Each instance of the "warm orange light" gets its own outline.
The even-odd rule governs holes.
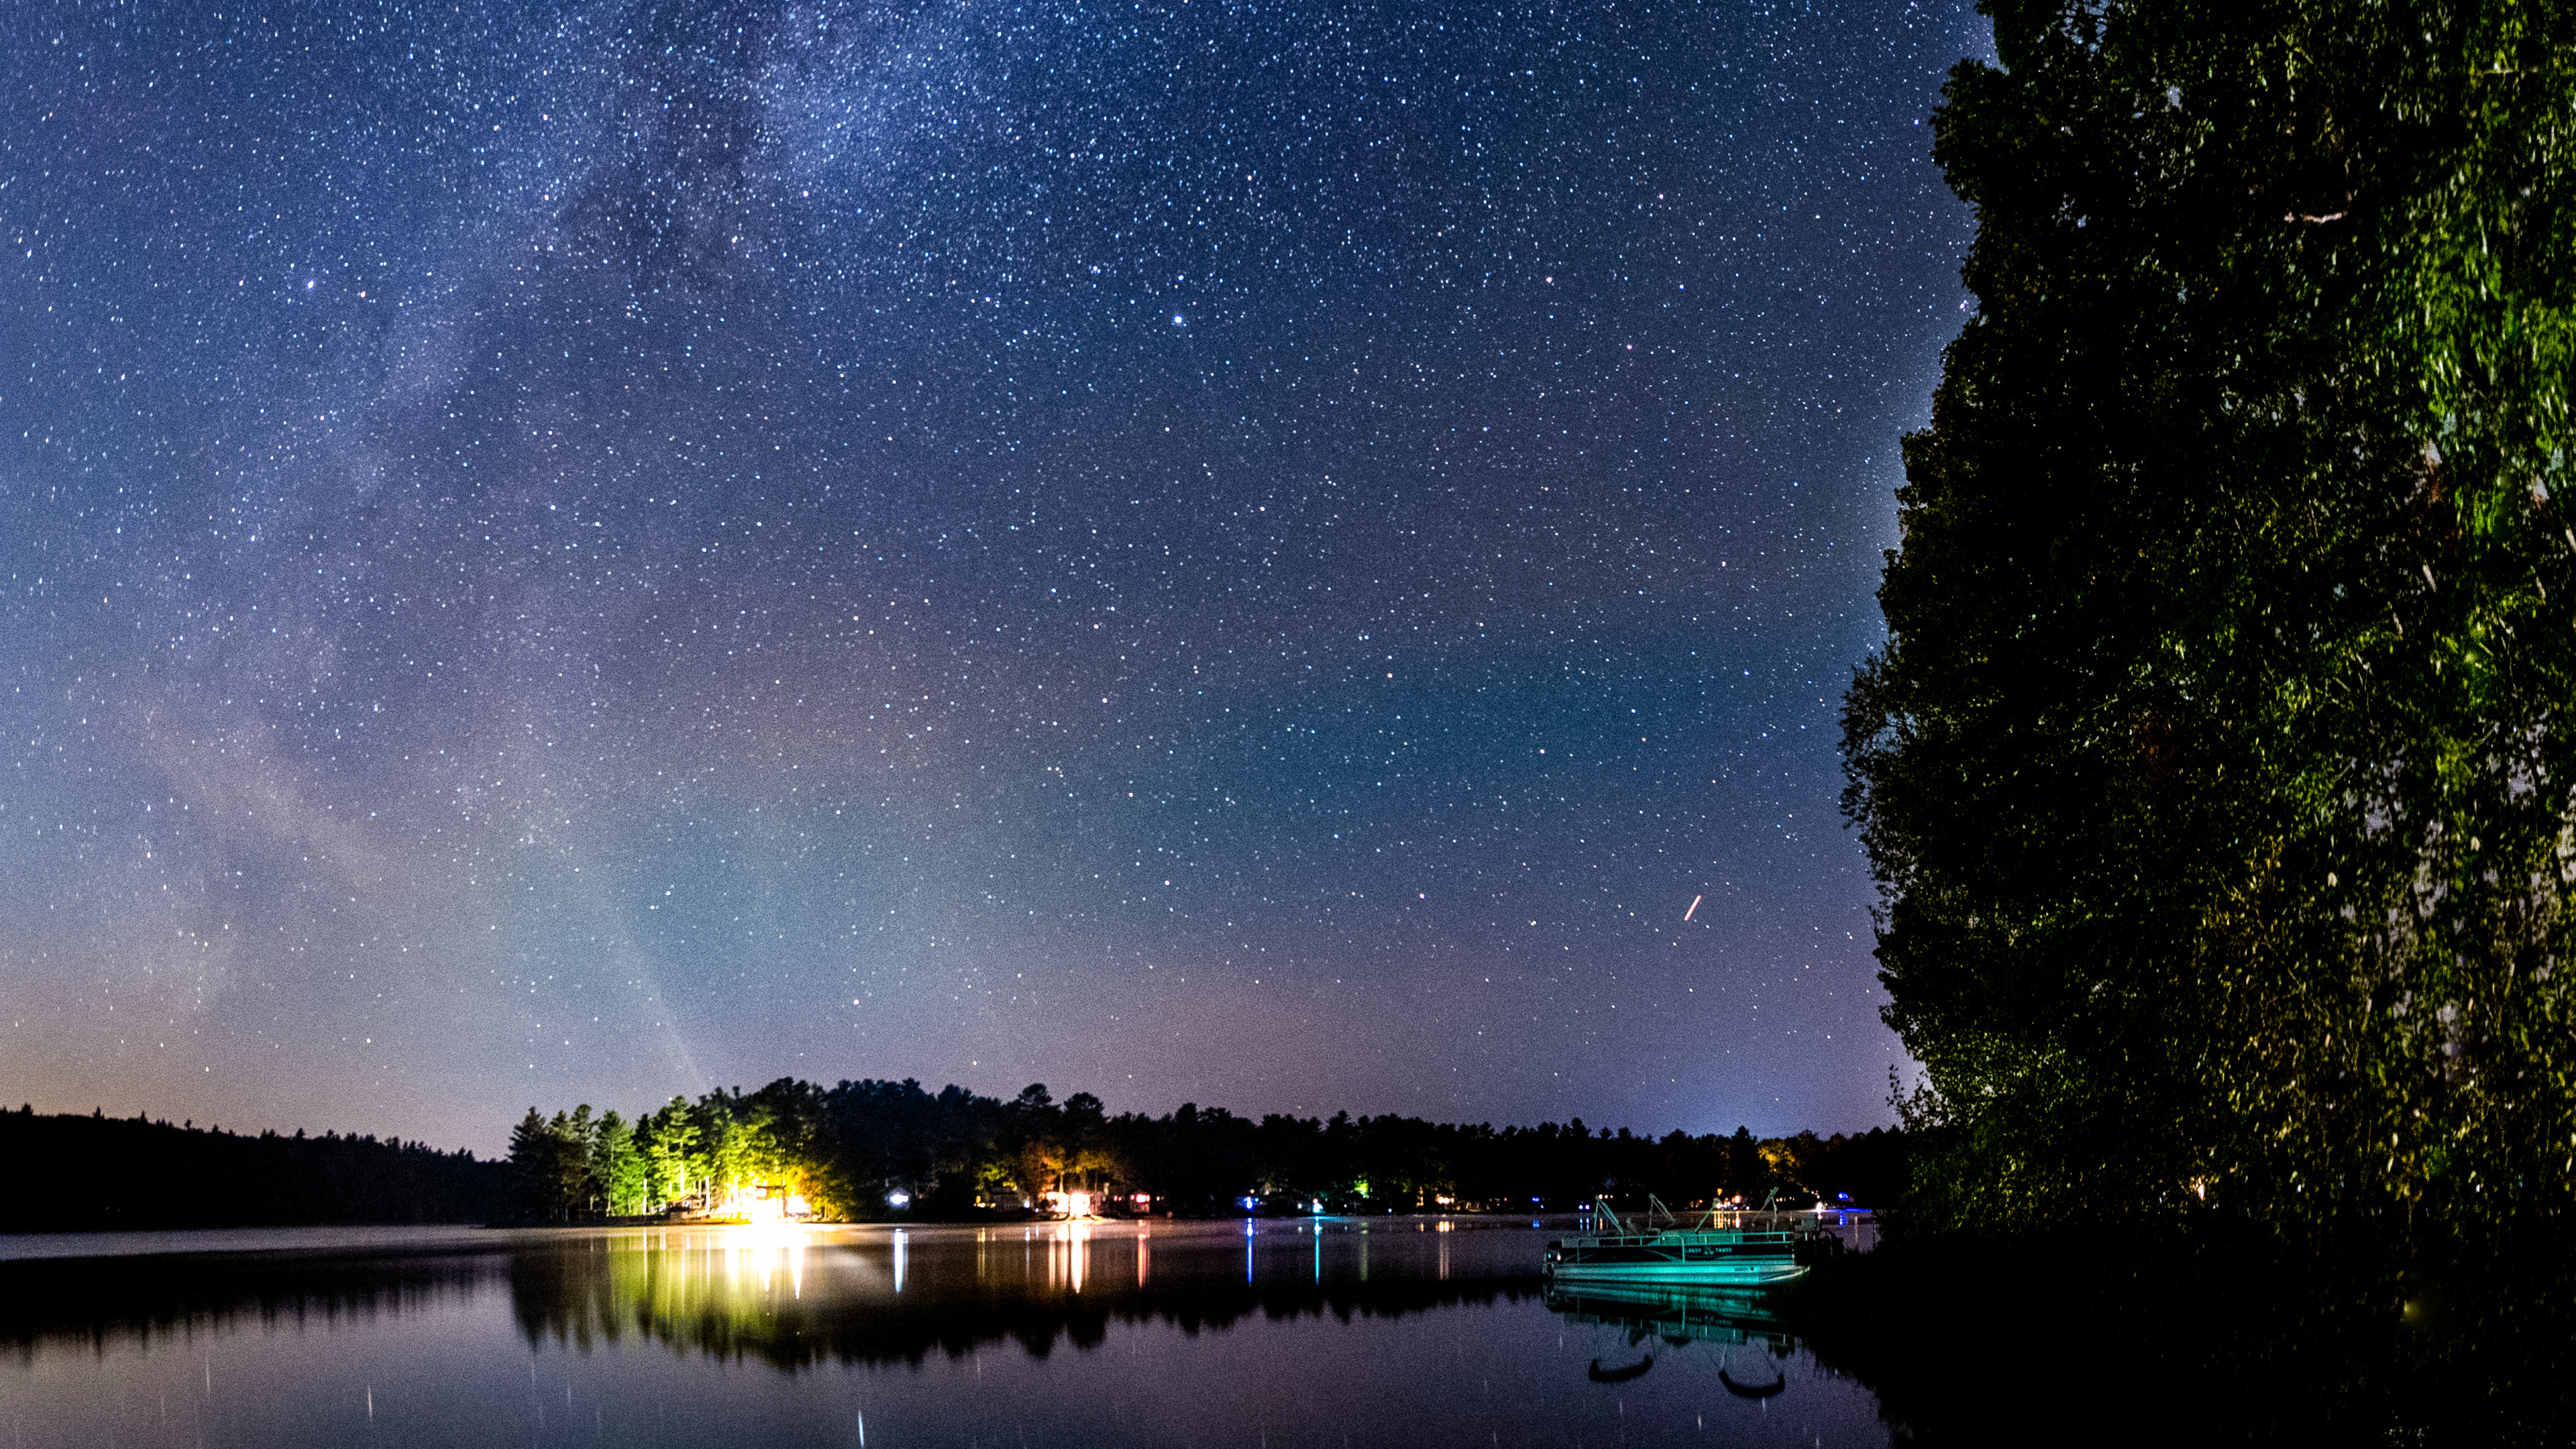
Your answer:
[[[792,1220],[802,1220],[811,1217],[811,1207],[801,1195],[776,1185],[743,1184],[735,1187],[714,1205],[711,1216],[737,1218],[751,1224],[773,1225]]]

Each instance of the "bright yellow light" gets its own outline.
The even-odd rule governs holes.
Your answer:
[[[794,1220],[801,1221],[811,1217],[811,1207],[802,1196],[778,1185],[743,1184],[737,1186],[713,1204],[709,1215],[719,1218],[735,1218],[752,1225],[774,1225]]]

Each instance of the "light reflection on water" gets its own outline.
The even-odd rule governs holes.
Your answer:
[[[1621,1303],[1548,1304],[1533,1273],[1545,1232],[1473,1222],[1307,1220],[1275,1223],[1059,1223],[953,1228],[660,1228],[536,1234],[494,1233],[402,1251],[198,1255],[0,1263],[0,1435],[16,1446],[589,1443],[983,1445],[1703,1443],[1886,1443],[1871,1394],[1828,1371],[1756,1316],[1711,1311],[1686,1328]]]

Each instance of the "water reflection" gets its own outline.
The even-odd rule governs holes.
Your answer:
[[[2253,1311],[2244,1283],[2164,1272],[2142,1293],[2001,1282],[2012,1261],[1846,1257],[1783,1297],[1593,1284],[1547,1291],[1533,1271],[1547,1233],[1522,1224],[1314,1220],[831,1229],[775,1227],[495,1233],[254,1251],[0,1261],[0,1445],[271,1445],[661,1443],[1053,1444],[1338,1444],[1799,1443],[1989,1441],[1999,1429],[2079,1428],[2087,1439],[2189,1429],[2194,1440],[2283,1438],[2298,1425],[2398,1426],[2422,1441],[2535,1442],[2561,1426],[2569,1295],[2416,1284],[2402,1318],[2361,1303]],[[2518,1281],[2567,1282],[2517,1258]],[[2254,1285],[2256,1302],[2291,1304],[2282,1285]]]
[[[1589,1284],[1573,1290],[1551,1285],[1546,1297],[1548,1307],[1568,1321],[1608,1329],[1623,1337],[1626,1355],[1610,1359],[1595,1357],[1587,1368],[1587,1377],[1599,1384],[1627,1383],[1654,1371],[1660,1353],[1669,1374],[1673,1352],[1701,1345],[1716,1345],[1715,1374],[1721,1387],[1737,1398],[1766,1401],[1789,1390],[1788,1364],[1799,1350],[1798,1340],[1782,1325],[1770,1301],[1758,1292],[1736,1289]],[[1750,1351],[1739,1359],[1735,1349]]]
[[[422,1247],[377,1246],[80,1258],[34,1258],[0,1262],[0,1342],[27,1356],[46,1343],[149,1342],[236,1330],[305,1329],[423,1314],[465,1303],[498,1287],[509,1246],[488,1235],[480,1241],[449,1241]]]
[[[1397,1316],[1460,1303],[1516,1302],[1537,1294],[1534,1244],[1525,1231],[1485,1235],[1479,1273],[1453,1282],[1453,1244],[1480,1236],[1313,1222],[1288,1227],[1067,1222],[997,1228],[644,1230],[535,1244],[507,1255],[507,1276],[514,1315],[529,1342],[579,1347],[632,1340],[791,1368],[822,1361],[917,1362],[934,1351],[957,1355],[1008,1339],[1043,1357],[1062,1340],[1084,1348],[1101,1343],[1111,1323],[1161,1321],[1194,1332],[1255,1316]]]
[[[1548,1312],[1534,1273],[1540,1236],[1525,1227],[1305,1220],[1301,1222],[1103,1223],[895,1229],[682,1229],[487,1234],[461,1242],[1,1263],[0,1445],[210,1446],[588,1444],[875,1443],[885,1445],[1393,1444],[1492,1449],[1499,1444],[1688,1441],[1728,1423],[1742,1444],[1884,1441],[1871,1396],[1856,1384],[1798,1378],[1777,1405],[1734,1404],[1715,1375],[1721,1361],[1669,1362],[1636,1382],[1599,1382],[1588,1366],[1615,1363],[1633,1329],[1599,1314]]]
[[[1759,1340],[1781,1346],[1784,1353],[1793,1340],[1772,1306],[1759,1292],[1737,1289],[1587,1283],[1572,1289],[1552,1285],[1545,1297],[1549,1308],[1572,1321],[1620,1328],[1638,1339],[1651,1335],[1673,1345],[1702,1341],[1733,1345]]]

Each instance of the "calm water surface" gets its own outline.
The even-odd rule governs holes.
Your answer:
[[[0,1429],[10,1449],[58,1446],[725,1444],[918,1446],[1161,1445],[1827,1445],[1888,1443],[1875,1400],[1741,1302],[1550,1300],[1534,1272],[1548,1228],[1474,1220],[1382,1219],[931,1228],[456,1231],[0,1239]]]

